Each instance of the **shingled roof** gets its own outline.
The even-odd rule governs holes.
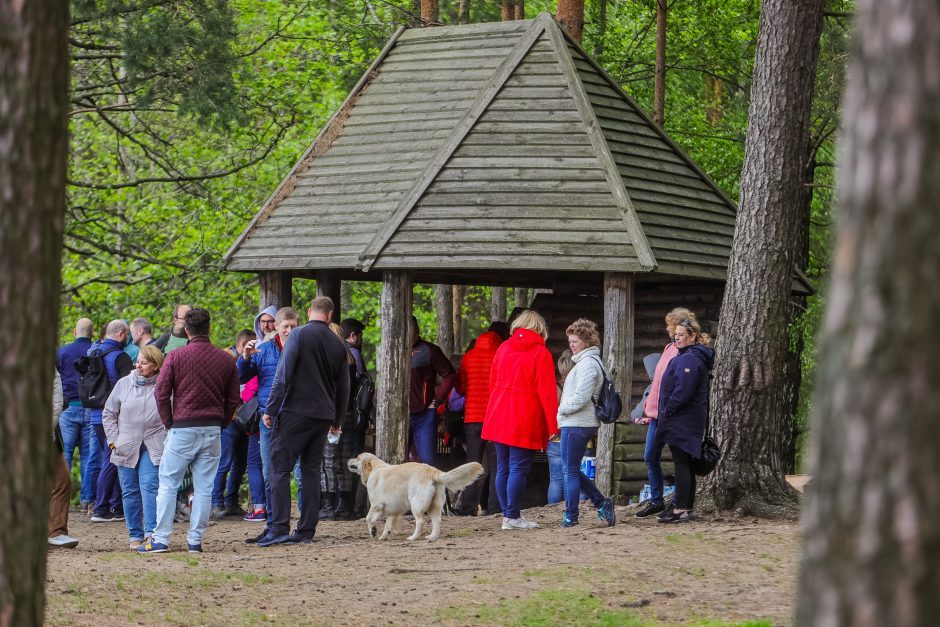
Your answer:
[[[547,13],[533,20],[399,30],[281,185],[267,201],[225,257],[228,270],[401,269],[647,271],[724,279],[735,221],[735,206],[579,46],[566,36]]]

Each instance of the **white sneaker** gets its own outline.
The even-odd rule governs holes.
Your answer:
[[[528,520],[520,516],[519,518],[515,519],[503,518],[502,530],[529,529],[539,528],[539,525],[533,521]]]
[[[48,538],[48,543],[49,545],[67,548],[73,548],[77,546],[79,542],[79,540],[65,534],[60,534],[59,536]]]

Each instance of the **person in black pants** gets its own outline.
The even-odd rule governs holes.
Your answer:
[[[685,318],[676,324],[674,341],[679,353],[669,364],[663,375],[660,393],[656,444],[661,449],[664,444],[669,444],[675,466],[676,492],[671,508],[659,516],[659,522],[664,523],[688,522],[693,516],[696,483],[692,465],[693,460],[700,457],[708,416],[709,372],[713,367],[715,351],[705,345],[710,339],[702,334],[700,325],[695,319]]]
[[[308,543],[314,538],[320,506],[320,485],[319,476],[325,442],[329,433],[338,434],[347,409],[350,386],[346,344],[328,327],[334,307],[332,300],[326,297],[316,297],[308,311],[309,322],[291,333],[283,350],[263,420],[272,431],[271,451],[272,471],[270,476],[272,508],[270,530],[256,543],[260,548],[281,544]],[[295,534],[290,534],[290,474],[299,456],[305,502]]]

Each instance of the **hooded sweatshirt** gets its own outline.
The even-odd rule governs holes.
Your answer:
[[[558,427],[599,427],[600,423],[597,418],[593,400],[599,392],[603,382],[603,373],[600,361],[600,351],[598,347],[591,346],[572,356],[572,360],[576,363],[565,379],[557,417]]]
[[[260,325],[260,320],[261,316],[266,314],[276,318],[277,308],[273,305],[264,309],[255,316],[254,323],[254,330],[256,334],[256,339],[259,344],[266,339]]]
[[[678,447],[696,459],[700,456],[708,415],[708,401],[710,373],[714,363],[715,350],[700,344],[693,345],[679,349],[679,353],[669,364],[663,376],[659,400],[658,426],[656,432],[656,440],[660,443]]]

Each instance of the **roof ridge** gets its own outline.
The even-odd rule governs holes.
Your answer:
[[[628,193],[606,139],[587,96],[566,44],[566,36],[560,27],[552,20],[552,26],[546,29],[561,66],[562,72],[582,120],[598,161],[604,171],[611,193],[620,212],[625,230],[632,241],[637,259],[646,270],[654,270],[657,266],[656,260],[630,197]]]
[[[488,82],[480,91],[475,100],[449,137],[438,149],[414,184],[400,200],[395,210],[378,231],[360,255],[357,269],[368,272],[401,224],[413,209],[415,205],[466,136],[543,32],[547,31],[547,24],[554,22],[544,14],[540,14],[530,24],[502,63],[498,66]]]

